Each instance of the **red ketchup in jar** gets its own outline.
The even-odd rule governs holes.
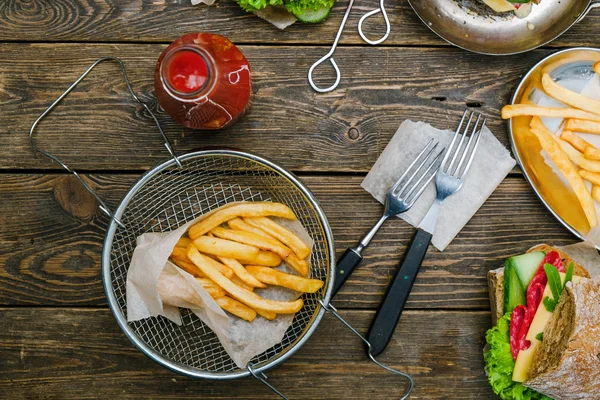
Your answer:
[[[248,109],[251,92],[250,65],[238,48],[226,38],[220,35],[205,33],[195,33],[185,35],[175,40],[160,56],[157,62],[154,82],[157,99],[162,108],[177,122],[189,128],[205,130],[211,130],[223,128],[235,122]]]

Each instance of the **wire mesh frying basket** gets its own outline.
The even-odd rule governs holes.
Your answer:
[[[330,304],[335,266],[333,235],[324,213],[314,196],[295,176],[267,160],[241,151],[225,150],[206,150],[176,156],[155,115],[133,92],[122,61],[115,57],[104,57],[95,62],[55,101],[34,122],[29,133],[30,143],[33,149],[50,158],[77,177],[87,190],[98,200],[100,207],[111,219],[105,239],[102,254],[102,277],[109,305],[120,327],[129,339],[144,353],[159,364],[176,372],[192,377],[224,380],[252,376],[259,380],[280,396],[286,397],[269,383],[264,372],[282,363],[303,345],[313,333],[326,311],[329,311],[364,342],[370,359],[385,370],[405,377],[410,385],[402,399],[408,398],[413,386],[411,376],[380,363],[371,355],[369,342],[338,314],[336,309]],[[228,203],[239,201],[271,201],[284,203],[292,209],[314,242],[310,259],[310,276],[322,280],[326,283],[317,293],[303,293],[304,306],[294,317],[281,342],[253,358],[245,369],[237,367],[212,331],[192,312],[181,310],[183,323],[180,327],[161,316],[128,323],[126,316],[126,278],[137,237],[143,233],[171,231],[205,213]],[[114,213],[77,173],[59,159],[36,146],[33,137],[35,127],[97,64],[109,60],[115,61],[119,64],[130,94],[150,114],[162,136],[171,159],[153,168],[140,177],[127,193]]]
[[[136,242],[136,237],[146,232],[160,232],[171,231],[205,213],[232,201],[272,201],[284,203],[293,210],[314,241],[310,262],[312,277],[324,280],[326,284],[316,293],[303,295],[304,306],[295,316],[281,343],[254,358],[251,362],[254,371],[258,373],[280,363],[298,349],[310,336],[323,316],[324,310],[318,300],[329,302],[332,282],[333,238],[324,214],[314,197],[295,177],[264,159],[246,153],[224,150],[197,152],[178,157],[183,167],[178,167],[173,159],[160,165],[146,174],[132,187],[115,212],[123,227],[113,221],[108,228],[102,256],[103,278],[109,303],[121,327],[132,341],[151,358],[170,369],[195,377],[226,379],[248,376],[251,372],[246,369],[239,369],[220,344],[215,334],[192,312],[183,312],[183,325],[177,326],[162,316],[127,323],[125,296],[126,276]]]

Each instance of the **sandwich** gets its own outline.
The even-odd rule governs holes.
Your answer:
[[[600,282],[591,279],[587,269],[560,250],[546,245],[540,245],[521,255],[509,258],[504,267],[488,272],[488,279],[493,326],[486,334],[485,364],[489,382],[495,393],[505,400],[527,400],[600,399]]]
[[[481,0],[496,13],[514,12],[518,18],[524,18],[528,16],[531,12],[533,4],[539,4],[541,0]]]

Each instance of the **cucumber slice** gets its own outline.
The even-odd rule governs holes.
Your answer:
[[[516,306],[526,304],[525,296],[525,292],[522,285],[515,268],[512,263],[507,260],[505,264],[504,277],[504,313],[512,312]]]
[[[298,13],[294,14],[299,21],[306,23],[318,23],[324,20],[330,13],[333,6],[329,7],[327,5],[316,10],[314,9],[305,9]]]
[[[523,288],[527,288],[532,279],[537,271],[545,256],[545,253],[540,251],[541,252],[534,252],[512,257],[507,260],[514,268],[521,282]]]

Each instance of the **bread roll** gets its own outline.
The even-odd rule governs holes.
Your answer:
[[[587,399],[600,399],[600,283],[591,279],[582,279],[578,284],[568,283],[544,331],[542,343],[536,352],[530,372],[530,378],[523,384],[556,400]]]

